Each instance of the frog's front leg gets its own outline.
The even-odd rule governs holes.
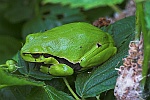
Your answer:
[[[86,55],[83,56],[85,57],[82,57],[80,64],[83,68],[84,69],[86,69],[90,67],[96,66],[101,64],[107,60],[116,53],[117,49],[116,47],[115,47],[111,44],[105,44],[105,45],[98,47],[97,48]]]
[[[58,60],[53,57],[49,57],[45,58],[43,55],[41,58],[39,58],[40,61],[44,63],[44,65],[40,66],[40,71],[44,73],[49,74],[56,76],[65,76],[72,75],[74,72],[74,70],[69,66],[65,64],[62,64],[57,61]]]
[[[74,72],[74,70],[69,66],[65,64],[53,64],[55,65],[51,65],[49,69],[47,66],[41,66],[40,69],[41,72],[49,74],[56,76],[65,76],[72,75]]]

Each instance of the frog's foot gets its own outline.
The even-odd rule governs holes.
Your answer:
[[[48,73],[55,76],[65,76],[72,75],[74,72],[74,70],[69,66],[65,64],[53,64],[55,65],[51,65],[49,69],[47,66],[41,66],[40,69],[41,72],[45,73],[49,74]]]

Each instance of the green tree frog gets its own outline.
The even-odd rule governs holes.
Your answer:
[[[117,49],[114,45],[114,42],[112,38],[109,34],[90,24],[82,22],[74,22],[76,23],[72,23],[60,26],[44,32],[41,32],[33,34],[29,34],[26,38],[26,42],[22,48],[21,51],[21,55],[24,60],[29,62],[33,62],[41,64],[40,67],[42,72],[52,74],[50,75],[59,76],[64,76],[71,75],[73,74],[75,69],[82,70],[88,69],[94,66],[97,66],[101,64],[107,60],[116,53]],[[78,67],[74,67],[72,66],[77,66],[78,64]]]

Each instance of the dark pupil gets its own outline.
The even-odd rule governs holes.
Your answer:
[[[99,43],[96,44],[98,45],[96,46],[101,47],[101,44]]]
[[[39,58],[40,56],[40,54],[31,54],[33,58]]]
[[[43,54],[44,57],[47,58],[51,56],[50,54]]]

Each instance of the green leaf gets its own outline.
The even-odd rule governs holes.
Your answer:
[[[12,91],[8,88],[4,88],[0,89],[0,98],[1,96],[0,100],[16,100],[15,96],[14,96]]]
[[[113,26],[109,27],[111,29],[108,29],[111,33],[117,40],[117,42],[120,42],[117,44],[118,50],[116,55],[115,55],[99,67],[90,73],[91,74],[86,73],[78,75],[77,79],[75,83],[76,89],[77,94],[82,98],[93,97],[100,94],[101,93],[110,89],[113,89],[115,85],[117,76],[117,71],[114,69],[122,65],[122,59],[127,55],[128,49],[128,45],[131,40],[133,40],[134,36],[134,30],[131,28],[135,25],[132,26],[133,23],[134,23],[133,18],[129,17],[128,18],[121,20],[111,25]],[[120,37],[117,38],[117,36],[121,36],[125,38],[119,39]],[[127,24],[123,24],[123,23],[127,22],[125,23]],[[128,24],[131,23],[132,23],[132,24]],[[122,26],[121,24],[122,23]],[[117,30],[114,30],[115,29]]]
[[[103,28],[103,30],[111,34],[112,35],[115,42],[116,47],[118,48],[123,45],[121,44],[123,43],[128,39],[126,38],[130,38],[128,37],[134,38],[129,35],[132,35],[134,33],[135,27],[135,17],[133,16],[129,17],[128,17],[116,22],[115,23],[110,25],[110,26]]]
[[[75,1],[77,0],[43,0],[43,3],[62,3],[60,4],[65,5],[70,4],[71,7],[82,7],[86,9],[89,9],[100,6],[112,5],[121,3],[123,0],[112,0],[114,1],[110,0],[81,0]]]
[[[144,6],[145,14],[145,18],[147,25],[146,25],[149,30],[150,30],[150,8],[149,4],[150,6],[150,1],[146,1]]]
[[[76,87],[76,90],[79,96],[83,98],[89,97],[93,97],[107,90],[112,89],[114,88],[116,81],[117,75],[117,71],[114,69],[122,64],[120,62],[118,65],[118,61],[119,63],[121,59],[122,61],[123,56],[125,56],[126,52],[127,49],[124,49],[124,50],[113,57],[108,61],[94,71],[90,74],[82,74],[78,75],[77,79],[75,83]],[[86,76],[88,77],[85,77]]]
[[[30,18],[31,18],[31,17],[33,13],[34,9],[33,10],[35,3],[34,5],[34,0],[26,0],[26,2],[24,2],[21,0],[12,0],[14,1],[10,0],[6,2],[10,5],[9,6],[6,10],[4,14],[5,18],[7,18],[10,22],[14,23],[18,23],[18,22],[26,20]]]
[[[26,76],[30,76],[28,75],[29,71],[29,68],[25,66],[27,66],[27,64],[21,57],[20,52],[18,52],[16,56],[17,60],[16,59],[17,63],[18,61],[17,66],[20,67],[18,70],[20,73]]]
[[[49,10],[49,14],[45,15],[45,18],[50,20],[54,20],[60,22],[62,24],[73,22],[80,21],[85,21],[85,16],[82,14],[80,9],[78,8],[74,9],[76,8],[73,9],[68,7],[69,6],[54,5],[50,5],[47,7],[45,7],[45,10],[47,8],[47,10],[43,11],[45,12],[45,11],[48,12]]]
[[[49,74],[47,74],[40,72],[41,71],[36,68],[37,66],[34,65],[36,64],[29,64],[29,74],[28,75],[37,79],[44,80],[50,80],[55,77]],[[32,66],[33,65],[35,66]]]
[[[47,84],[51,86],[60,91],[64,91],[68,93],[69,93],[68,87],[67,89],[66,86],[62,78],[54,78],[49,81],[46,81],[46,85]],[[73,81],[73,83],[74,83],[74,82]]]
[[[28,97],[31,92],[31,90],[35,87],[33,86],[25,85],[27,86],[13,86],[5,88],[2,88],[0,91],[0,100],[28,100],[26,98]]]
[[[45,86],[42,88],[43,87],[34,88],[31,92],[28,98],[28,100],[74,100],[72,96],[70,96],[67,94],[61,91],[58,91],[54,88],[50,86]]]
[[[116,100],[116,97],[114,95],[114,90],[112,88],[111,90],[104,92],[100,95],[100,100]]]
[[[69,100],[73,100],[73,98],[67,94],[63,92],[59,91],[58,91],[52,87],[50,86],[48,87],[48,91],[51,91],[52,93],[48,93],[47,90],[44,89],[44,87],[31,86],[30,84],[30,86],[28,85],[24,86],[13,86],[5,88],[0,89],[0,100],[53,100],[52,98],[54,97],[55,98],[55,100],[59,100],[59,99],[56,99],[58,96],[58,98],[68,98],[66,99]],[[53,97],[48,97],[49,94],[51,94],[52,96]],[[59,95],[56,97],[54,96],[52,95]],[[61,99],[60,99],[60,100],[63,100]],[[65,99],[64,99],[65,100],[67,100]]]
[[[0,7],[0,13],[1,15],[4,11],[5,13],[6,8],[7,10],[8,4],[9,3],[2,1],[1,0]]]
[[[13,37],[0,35],[0,64],[6,63],[5,62],[6,60],[12,58],[17,52],[21,47],[21,42],[20,42],[14,38]]]
[[[11,37],[20,38],[21,38],[21,34],[20,33],[22,25],[19,23],[15,24],[11,23],[2,16],[4,14],[1,14],[0,19],[0,35],[3,35]]]
[[[44,22],[41,18],[37,17],[38,18],[35,18],[31,20],[30,20],[24,24],[22,31],[23,35],[24,40],[25,39],[27,35],[32,33],[41,32],[45,31],[46,29]]]
[[[48,30],[57,26],[59,26],[66,23],[80,21],[85,21],[85,17],[84,16],[80,11],[80,9],[70,9],[69,7],[65,6],[64,7],[59,5],[46,5],[48,6],[43,6],[40,10],[40,12],[41,16],[37,16],[37,17],[33,19],[28,21],[24,24],[22,34],[23,32],[23,38],[25,39],[26,36],[31,33],[42,32],[46,30]]]
[[[42,86],[45,84],[43,83],[38,81],[34,81],[29,79],[22,76],[17,75],[19,76],[17,76],[12,74],[9,74],[0,69],[0,88],[6,87],[6,86],[21,85],[31,85],[38,86]]]
[[[105,7],[100,7],[92,9],[87,10],[83,12],[86,17],[88,21],[89,22],[93,23],[93,21],[99,19],[101,17],[107,16],[111,16],[113,13],[113,9],[112,9],[108,6],[103,6]],[[99,12],[100,12],[100,13],[99,14]]]

